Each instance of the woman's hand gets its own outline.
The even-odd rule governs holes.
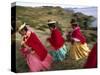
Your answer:
[[[33,50],[32,49],[31,54],[34,54],[36,52]]]
[[[31,47],[27,46],[25,43],[25,41],[22,41],[21,44],[21,46],[26,48],[30,50],[31,50]]]
[[[71,44],[74,44],[75,41],[72,39],[71,40]]]

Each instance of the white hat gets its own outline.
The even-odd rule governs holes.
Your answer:
[[[55,21],[52,21],[48,22],[48,24],[52,24],[57,22]]]
[[[26,23],[22,24],[19,28],[18,31],[21,31],[26,25]]]

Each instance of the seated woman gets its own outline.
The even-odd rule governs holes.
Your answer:
[[[51,34],[49,38],[47,39],[53,49],[51,50],[51,54],[53,57],[54,61],[63,61],[65,59],[66,55],[67,53],[68,55],[68,51],[66,46],[65,45],[64,39],[62,35],[62,34],[59,29],[56,25],[57,22],[55,21],[49,21],[48,24],[49,28],[51,32]]]
[[[19,29],[19,32],[22,36],[23,40],[22,38],[21,47],[21,52],[25,58],[30,70],[30,71],[34,72],[44,70],[49,69],[52,62],[52,57],[48,54],[47,50],[43,45],[35,33],[29,29],[28,28],[25,24],[25,23],[22,25],[21,26]]]
[[[83,35],[80,30],[80,28],[75,22],[71,22],[71,27],[72,25],[73,30],[70,35],[71,35],[71,42],[70,55],[71,58],[77,60],[81,59],[88,56],[88,55],[90,51],[90,50],[87,45],[86,40],[86,39]]]

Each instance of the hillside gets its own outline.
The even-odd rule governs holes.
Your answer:
[[[41,30],[46,27],[47,29],[47,22],[50,18],[51,19],[58,21],[60,25],[63,30],[66,30],[67,27],[70,27],[70,23],[69,25],[70,20],[72,17],[73,12],[69,12],[68,10],[66,11],[63,9],[59,7],[45,7],[47,6],[43,7],[33,7],[35,8],[27,7],[23,7],[17,6],[16,13],[17,17],[16,15],[17,21],[17,25],[19,25],[21,23],[25,22],[29,24],[34,28],[40,28]]]

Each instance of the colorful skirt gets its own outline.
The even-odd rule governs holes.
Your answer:
[[[70,57],[73,59],[78,60],[88,56],[88,53],[89,55],[90,50],[87,45],[86,43],[82,44],[79,42],[74,42],[71,47],[70,50]]]
[[[47,54],[46,58],[42,61],[40,60],[36,54],[28,54],[26,58],[26,60],[31,72],[44,71],[42,70],[50,69],[50,66],[52,62],[52,58],[51,55]]]
[[[53,61],[63,61],[67,55],[68,54],[68,50],[66,46],[64,44],[62,47],[57,50],[50,50],[50,53],[53,57]]]

